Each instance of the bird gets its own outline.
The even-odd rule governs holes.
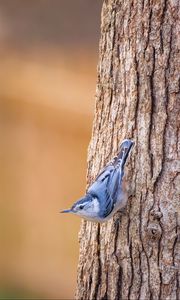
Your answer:
[[[124,170],[125,164],[133,146],[134,142],[129,139],[124,139],[120,145],[118,153],[102,170],[87,190],[86,194],[81,198],[73,204],[71,208],[61,211],[61,213],[70,213],[81,217],[89,221],[101,223],[105,222],[112,218],[117,211],[122,209],[126,206],[128,198],[126,190],[123,179],[124,179]]]

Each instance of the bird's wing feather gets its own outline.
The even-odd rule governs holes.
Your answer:
[[[120,170],[114,169],[114,171],[111,177],[111,181],[110,179],[107,186],[107,191],[111,197],[114,204],[116,201],[118,190],[120,187],[121,179],[121,175]]]

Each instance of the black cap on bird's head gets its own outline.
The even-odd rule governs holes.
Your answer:
[[[80,214],[80,213],[85,207],[89,206],[92,200],[92,196],[90,194],[86,194],[85,196],[81,198],[73,204],[73,206],[69,209],[67,209],[60,212],[62,213],[69,213]]]

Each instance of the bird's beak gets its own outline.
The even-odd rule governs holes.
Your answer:
[[[60,213],[69,213],[73,211],[71,209],[67,209],[67,210],[60,211]]]

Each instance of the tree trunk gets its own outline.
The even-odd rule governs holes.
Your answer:
[[[92,182],[100,170],[117,152],[119,143],[125,138],[131,138],[136,142],[126,169],[126,175],[132,195],[129,199],[126,212],[124,216],[118,212],[113,219],[101,225],[83,220],[79,236],[80,242],[80,254],[78,270],[78,282],[76,294],[76,299],[164,299],[178,299],[178,289],[179,285],[178,276],[178,204],[180,192],[180,167],[178,157],[180,149],[179,137],[180,102],[178,98],[179,87],[178,60],[178,1],[172,0],[133,0],[129,1],[117,0],[104,0],[102,11],[102,18],[98,75],[96,94],[96,104],[93,131],[88,153],[88,185]]]

